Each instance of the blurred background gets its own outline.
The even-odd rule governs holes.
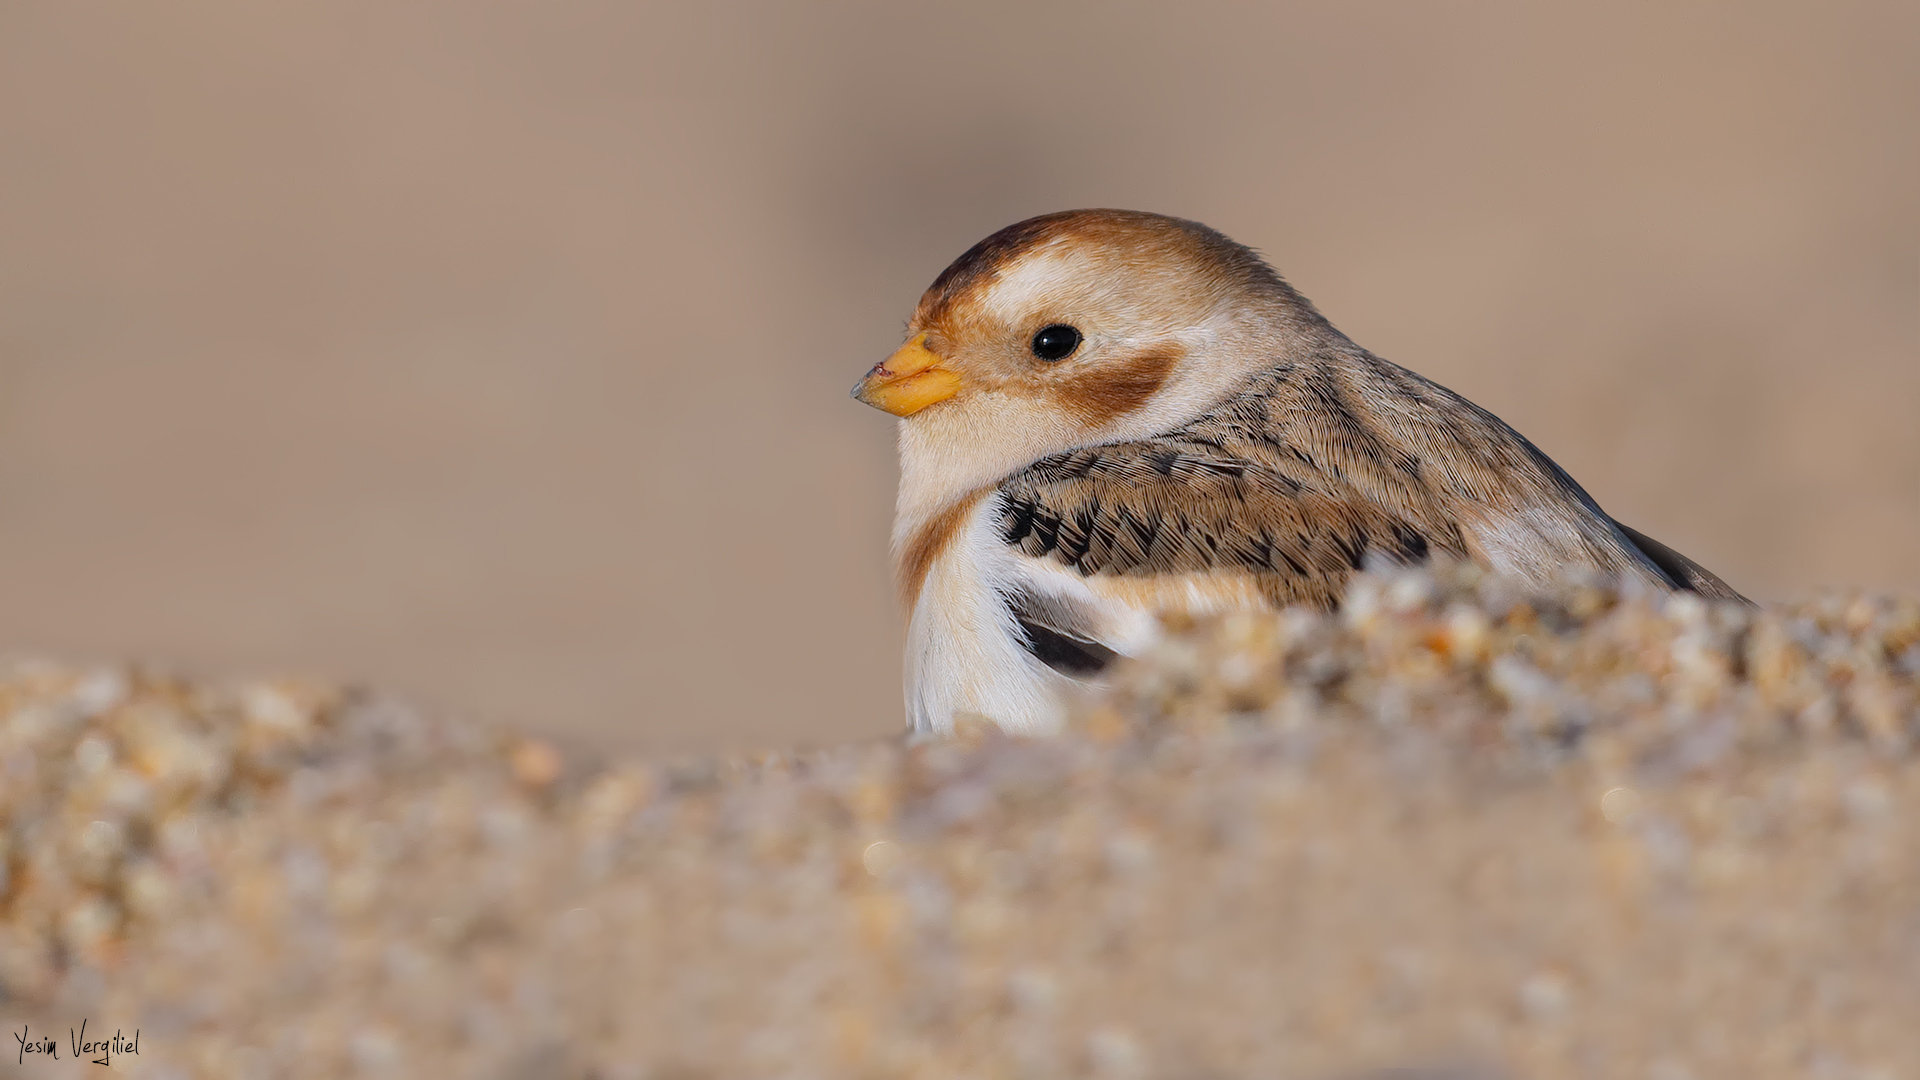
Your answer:
[[[1514,3],[653,5],[605,0],[462,3],[0,0],[0,651],[152,659],[203,672],[289,672],[372,683],[439,707],[605,747],[671,749],[824,742],[897,729],[900,629],[884,555],[894,486],[891,419],[846,399],[853,379],[891,349],[918,294],[949,260],[998,226],[1054,208],[1115,205],[1196,217],[1261,250],[1349,336],[1493,409],[1560,461],[1615,515],[1698,559],[1759,599],[1788,598],[1828,585],[1920,588],[1920,4],[1531,5]]]

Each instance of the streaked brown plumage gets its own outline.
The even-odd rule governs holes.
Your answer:
[[[1355,346],[1251,251],[1194,222],[1123,211],[1077,211],[1034,218],[996,233],[957,260],[930,286],[909,326],[910,343],[855,388],[863,399],[901,415],[902,487],[895,537],[896,567],[911,614],[908,703],[916,728],[944,730],[958,712],[978,712],[1015,729],[1051,727],[1072,684],[1150,634],[1140,613],[1170,606],[1195,610],[1337,604],[1347,578],[1371,559],[1410,564],[1438,555],[1470,560],[1536,582],[1577,569],[1735,601],[1744,598],[1698,565],[1612,520],[1563,470],[1499,419],[1448,390]],[[1042,358],[1061,341],[1074,343],[1062,358]]]

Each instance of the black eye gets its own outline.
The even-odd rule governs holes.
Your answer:
[[[1069,356],[1076,350],[1082,339],[1080,332],[1073,327],[1063,324],[1053,324],[1044,328],[1034,337],[1031,347],[1035,356],[1045,361],[1059,361]]]

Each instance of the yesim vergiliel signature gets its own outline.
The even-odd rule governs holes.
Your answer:
[[[139,1054],[140,1032],[138,1028],[131,1039],[125,1038],[117,1028],[111,1039],[87,1040],[86,1035],[87,1022],[84,1018],[78,1031],[69,1030],[69,1041],[74,1059],[90,1057],[96,1065],[110,1066],[114,1055]],[[17,1064],[23,1064],[25,1055],[30,1053],[45,1055],[56,1060],[60,1057],[58,1041],[51,1037],[30,1038],[29,1026],[23,1025],[21,1032],[15,1036],[19,1044]]]

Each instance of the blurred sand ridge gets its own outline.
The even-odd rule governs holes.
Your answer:
[[[1064,206],[1117,205],[1197,217],[1262,250],[1350,336],[1495,410],[1566,466],[1607,509],[1765,599],[1801,595],[1817,585],[1920,586],[1920,9],[1908,4],[1615,6],[1582,10],[1487,4],[1298,6],[757,5],[698,11],[575,0],[554,5],[187,2],[158,6],[27,1],[0,7],[0,650],[360,678],[472,716],[545,724],[558,736],[646,748],[826,742],[898,726],[898,625],[884,560],[893,481],[890,421],[845,399],[851,380],[891,348],[918,292],[963,248],[1004,223]]]
[[[699,1080],[736,1077],[1429,1080],[1888,1078],[1920,1071],[1920,932],[1920,597],[1831,593],[1765,610],[1578,587],[1528,597],[1495,578],[1452,567],[1356,577],[1339,614],[1236,615],[1177,628],[1056,737],[1017,740],[977,724],[949,740],[878,739],[795,753],[601,757],[566,770],[545,742],[310,683],[180,681],[125,668],[0,661],[0,867],[11,874],[0,916],[0,1026],[20,1036],[59,1030],[70,1015],[144,1038],[138,1056],[107,1060],[143,1076],[196,1078],[422,1076],[487,1080]],[[97,1074],[77,1053],[63,1062],[27,1056],[17,1075],[65,1080]]]

